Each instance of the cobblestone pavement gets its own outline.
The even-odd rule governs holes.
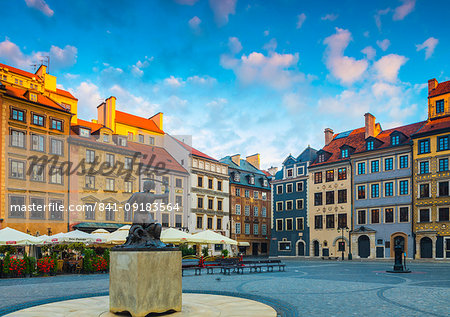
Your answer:
[[[393,274],[385,273],[385,269],[392,269],[392,264],[384,262],[362,262],[306,261],[286,259],[286,272],[258,273],[224,276],[219,274],[195,276],[190,271],[183,279],[183,290],[187,292],[199,292],[239,296],[259,300],[273,306],[283,316],[450,316],[450,263],[410,263],[411,274]],[[20,279],[0,279],[0,314],[4,314],[30,305],[73,298],[107,294],[109,285],[108,275],[71,275],[51,277]],[[245,317],[245,306],[241,314]]]

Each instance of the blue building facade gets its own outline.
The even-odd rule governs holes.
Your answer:
[[[309,256],[309,227],[307,214],[308,180],[308,166],[315,159],[317,150],[308,147],[296,158],[290,155],[283,162],[281,170],[277,172],[271,182],[272,194],[272,212],[273,218],[271,235],[270,256]]]

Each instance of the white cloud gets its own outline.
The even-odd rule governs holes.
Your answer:
[[[425,59],[429,59],[432,55],[434,52],[435,48],[439,41],[439,40],[433,37],[431,37],[429,38],[421,44],[417,44],[416,47],[417,51],[419,51],[425,49]]]
[[[139,77],[143,76],[144,72],[143,69],[148,67],[149,66],[151,61],[153,61],[154,57],[153,56],[149,58],[146,55],[143,61],[139,60],[136,64],[131,66],[131,73],[137,77]]]
[[[370,36],[370,32],[369,31],[365,31],[363,34],[364,37],[368,38]]]
[[[213,85],[218,82],[217,81],[215,78],[208,76],[200,76],[196,75],[187,78],[187,82],[192,83],[199,85]]]
[[[333,21],[337,19],[338,17],[338,15],[333,13],[329,14],[324,15],[326,16],[321,17],[321,20],[325,21],[329,20],[327,21]]]
[[[365,59],[357,60],[352,57],[344,56],[344,51],[352,40],[351,33],[347,30],[336,28],[336,33],[328,37],[324,40],[324,44],[328,46],[325,53],[326,59],[326,64],[331,73],[344,84],[351,84],[360,79],[368,67],[368,63]]]
[[[44,0],[25,0],[26,4],[28,7],[36,9],[40,11],[45,15],[49,17],[53,16],[54,12],[48,5]]]
[[[405,57],[400,55],[393,54],[389,54],[384,56],[376,62],[374,63],[374,67],[376,71],[379,78],[386,81],[391,82],[396,82],[398,75],[400,67],[404,65],[409,59]]]
[[[244,55],[239,59],[225,54],[221,56],[221,63],[222,67],[233,70],[239,80],[245,84],[254,84],[252,83],[262,84],[277,89],[285,89],[291,87],[291,85],[299,81],[304,80],[305,75],[293,69],[296,67],[299,59],[298,53],[292,54],[284,54],[272,53],[267,56],[258,52],[253,52],[247,56]]]
[[[372,60],[375,56],[376,55],[376,51],[372,46],[368,46],[364,48],[361,52],[367,56],[365,57],[369,60]]]
[[[396,8],[395,9],[393,16],[393,20],[402,20],[410,13],[414,10],[415,4],[415,0],[401,0],[403,4],[399,6]]]
[[[263,49],[267,50],[268,51],[275,51],[277,47],[277,40],[274,38],[272,38],[268,43],[264,44]]]
[[[69,80],[73,80],[78,78],[81,76],[78,74],[65,73],[64,76],[65,78]]]
[[[382,50],[382,51],[386,51],[390,45],[391,44],[389,40],[387,39],[385,39],[381,41],[377,40],[376,43]]]
[[[195,4],[198,0],[175,0],[175,2],[179,3],[177,4],[185,5],[189,5],[191,6]]]
[[[104,98],[101,98],[101,95],[99,91],[99,87],[94,84],[90,82],[82,82],[79,86],[74,89],[70,88],[68,89],[72,94],[78,98],[78,117],[83,118],[89,120],[89,118],[96,118],[97,114],[96,107],[103,102]]]
[[[107,63],[106,65],[107,67],[101,71],[101,75],[104,77],[119,76],[122,74],[123,74],[123,70],[121,68],[117,68],[112,66],[109,66]]]
[[[202,21],[201,20],[201,19],[196,16],[195,16],[189,20],[188,23],[188,24],[192,31],[194,31],[196,33],[200,33],[201,31],[200,25]]]
[[[381,30],[381,16],[388,14],[391,10],[390,8],[387,8],[383,10],[378,10],[376,14],[374,16],[375,22],[378,29]]]
[[[68,67],[74,65],[77,59],[77,48],[73,46],[67,45],[63,48],[52,45],[49,52],[33,52],[29,55],[24,54],[19,47],[19,46],[7,39],[4,40],[6,41],[0,42],[0,57],[13,66],[15,66],[24,69],[28,69],[33,64],[39,64],[46,56],[50,56],[52,70]]]
[[[299,29],[301,28],[306,19],[306,15],[303,13],[302,13],[297,16],[297,21],[296,28]]]
[[[292,113],[297,113],[301,110],[305,109],[307,105],[304,99],[300,94],[290,92],[292,93],[287,93],[283,95],[282,100],[283,105]]]
[[[375,97],[380,98],[386,96],[393,98],[400,95],[401,94],[401,90],[399,86],[394,85],[384,82],[377,82],[372,85],[372,92]]]
[[[228,23],[230,14],[235,14],[235,12],[237,0],[209,0],[209,3],[212,10],[213,11],[216,23],[219,27],[226,25]]]
[[[156,113],[160,106],[157,104],[155,104],[143,97],[135,95],[128,90],[119,85],[115,84],[109,89],[109,93],[117,98],[116,107],[118,110],[122,110],[144,117],[149,117]]]
[[[265,30],[264,32],[264,36],[268,36],[270,32],[268,31],[270,30]]]
[[[229,37],[228,42],[228,46],[230,50],[234,55],[242,50],[242,45],[238,38],[236,37]]]
[[[172,75],[168,78],[164,79],[164,83],[167,85],[175,88],[180,87],[185,84],[184,83],[182,79],[183,78],[177,78]]]

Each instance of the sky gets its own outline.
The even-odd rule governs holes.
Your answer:
[[[364,113],[371,112],[384,129],[427,119],[427,80],[435,78],[440,82],[450,80],[450,52],[448,15],[450,2],[417,0],[368,1],[224,0],[182,0],[122,1],[0,0],[3,13],[0,34],[0,62],[33,72],[33,64],[39,64],[46,56],[50,56],[49,72],[58,77],[58,85],[78,97],[78,117],[87,120],[96,119],[96,106],[111,95],[117,97],[117,109],[148,118],[159,112],[164,112],[164,130],[173,135],[192,135],[194,147],[218,159],[228,155],[240,154],[242,158],[260,152],[262,168],[280,166],[289,153],[297,157],[308,145],[319,150],[324,146],[324,129],[328,127],[337,133],[364,126]]]

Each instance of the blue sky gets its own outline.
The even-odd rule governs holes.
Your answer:
[[[446,1],[403,0],[383,1],[299,1],[289,0],[267,1],[221,0],[87,1],[28,0],[14,1],[0,0],[3,12],[0,34],[0,61],[29,71],[46,55],[51,55],[50,72],[58,77],[58,84],[72,92],[79,100],[79,117],[89,120],[96,117],[96,105],[111,95],[117,96],[117,109],[148,117],[160,111],[164,112],[166,133],[193,135],[193,146],[217,158],[238,153],[244,156],[260,152],[262,167],[279,166],[288,154],[298,155],[308,144],[318,149],[323,146],[323,131],[327,126],[338,132],[363,126],[365,111],[374,114],[384,129],[425,119],[427,106],[427,79],[436,78],[439,82],[449,80],[449,27],[447,21],[450,4]]]

